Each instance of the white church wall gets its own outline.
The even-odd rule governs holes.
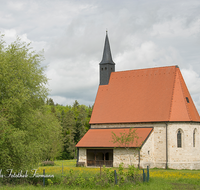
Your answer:
[[[168,134],[169,138],[168,143],[168,166],[169,168],[180,169],[200,169],[200,146],[199,137],[200,127],[199,123],[173,123],[168,125]],[[181,147],[177,147],[177,135],[179,128],[181,131],[181,135],[182,139],[181,140],[182,142]],[[196,128],[195,139],[195,148],[193,145],[193,133]]]
[[[119,163],[120,165],[122,162],[124,167],[128,167],[131,163],[132,164],[136,167],[138,167],[138,163],[139,159],[138,155],[139,151],[137,149],[133,148],[129,148],[128,150],[124,148],[114,148],[113,153],[113,167],[119,167]]]
[[[174,169],[200,169],[200,124],[192,122],[182,122],[178,123],[168,123],[167,132],[168,140],[167,138],[168,148],[168,167]],[[155,167],[160,168],[166,168],[166,123],[145,123],[147,124],[140,123],[137,124],[105,124],[91,125],[91,128],[108,128],[139,127],[153,127],[153,131],[141,149],[140,154],[140,166],[143,167],[150,166],[151,168]],[[116,167],[123,161],[125,168],[129,163],[129,158],[125,149],[123,148],[117,148],[113,150],[113,166]],[[139,159],[138,155],[138,151],[134,150],[131,153],[131,159],[134,165],[138,166]],[[182,132],[182,147],[180,148],[177,147],[177,133],[180,128]],[[81,160],[86,160],[86,151],[82,150],[82,156]],[[193,145],[193,135],[194,129],[196,130],[195,137],[195,148]]]
[[[146,168],[148,166],[151,168],[153,168],[155,164],[154,157],[155,157],[154,148],[154,131],[153,131],[147,140],[143,145],[140,151],[140,168]]]
[[[191,122],[185,122],[177,123],[169,123],[168,126],[168,166],[169,168],[178,169],[200,169],[200,139],[199,141],[200,133],[200,124]],[[140,123],[137,124],[104,124],[92,125],[91,128],[112,128],[135,127],[153,127],[154,129],[149,138],[145,143],[141,150],[141,155],[140,166],[145,168],[148,164],[150,167],[165,168],[166,166],[166,123],[145,123],[147,124]],[[182,138],[182,148],[177,148],[177,132],[179,128],[183,131]],[[195,147],[193,147],[193,134],[195,128],[197,133],[195,134],[196,138]],[[149,149],[152,156],[148,157],[148,153]]]
[[[147,140],[147,142],[145,142],[145,144],[142,149],[142,151],[141,158],[144,157],[144,160],[141,160],[141,167],[146,167],[148,164],[150,167],[165,168],[166,164],[166,124],[164,123],[135,123],[137,124],[131,123],[126,123],[124,124],[105,124],[91,125],[91,128],[115,128],[140,127],[152,127],[154,128],[153,131],[150,136],[151,138],[151,140]],[[147,155],[149,150],[151,155],[150,157]],[[144,155],[142,155],[143,154],[144,152]]]
[[[87,161],[86,152],[86,148],[79,148],[79,162],[85,162],[85,165],[87,165]]]

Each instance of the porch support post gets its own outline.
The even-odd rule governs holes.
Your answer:
[[[106,153],[104,151],[104,165],[106,165],[105,160],[105,155]]]
[[[94,152],[95,156],[95,160],[94,163],[96,167],[96,151]]]
[[[79,157],[79,148],[77,148],[77,165],[78,167]],[[87,149],[86,152],[87,154]]]

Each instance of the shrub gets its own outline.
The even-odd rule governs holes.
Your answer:
[[[46,160],[48,161],[43,161],[41,164],[41,166],[54,166],[55,165],[54,161],[50,161]]]

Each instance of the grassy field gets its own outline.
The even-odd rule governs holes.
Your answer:
[[[5,186],[0,185],[0,190],[21,190],[26,189],[30,190],[41,189],[75,189],[79,190],[84,189],[118,189],[123,190],[127,189],[142,190],[168,190],[172,189],[177,190],[175,189],[187,190],[200,189],[200,171],[188,170],[174,170],[150,169],[150,181],[148,182],[135,184],[131,183],[124,184],[118,187],[119,186],[106,187],[108,188],[97,187],[93,188],[93,187],[82,188],[77,186],[71,187],[65,184],[55,185],[43,187],[41,185],[35,186],[27,185],[13,186],[9,185]],[[47,166],[39,167],[37,171],[38,174],[42,174],[44,168],[46,174],[52,174],[59,177],[64,176],[68,175],[73,169],[74,175],[81,175],[85,176],[90,177],[94,176],[100,173],[100,168],[75,167],[76,160],[69,160],[65,161],[56,161],[54,166]],[[113,168],[111,170],[117,169],[118,168]],[[101,171],[104,169],[102,167]]]

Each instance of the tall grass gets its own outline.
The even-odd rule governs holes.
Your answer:
[[[100,168],[75,167],[77,161],[73,160],[55,161],[55,166],[45,166],[39,167],[37,173],[42,174],[44,168],[46,174],[52,174],[56,176],[53,180],[52,178],[53,184],[51,187],[50,185],[43,187],[41,183],[36,186],[28,185],[27,184],[14,186],[10,185],[2,186],[0,183],[0,190],[21,190],[29,189],[31,190],[36,189],[40,190],[41,189],[75,189],[79,190],[86,189],[117,189],[123,190],[127,189],[142,190],[157,190],[164,189],[162,190],[179,189],[200,189],[200,170],[193,171],[189,170],[172,170],[154,169],[150,169],[150,179],[149,183],[133,183],[129,181],[125,181],[125,183],[116,185],[112,182],[113,185],[98,186],[98,179],[94,176],[100,176]],[[72,178],[77,176],[79,181],[73,182],[75,183],[79,182],[80,184],[83,183],[83,185],[75,185],[69,184],[70,178],[70,174]],[[117,170],[118,175],[120,172],[119,168],[111,168],[108,170],[112,173],[113,170]],[[84,186],[84,183],[88,183],[89,179],[93,180],[90,185]],[[101,168],[101,175],[103,175],[103,168]],[[124,169],[124,172],[127,172],[127,169]],[[58,183],[56,184],[56,179]],[[105,183],[106,181],[104,177]]]

